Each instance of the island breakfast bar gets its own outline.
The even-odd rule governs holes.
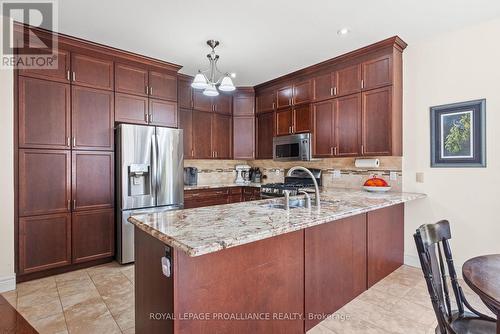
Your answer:
[[[335,190],[321,191],[321,210],[298,208],[287,211],[275,208],[270,205],[283,199],[264,200],[134,216],[129,219],[135,226],[135,293],[136,333],[304,333],[403,264],[404,202],[426,197],[422,194],[389,192],[384,194],[374,194],[356,190]]]

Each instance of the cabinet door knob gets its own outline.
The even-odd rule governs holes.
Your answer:
[[[76,81],[76,74],[73,70],[72,75],[72,81]]]

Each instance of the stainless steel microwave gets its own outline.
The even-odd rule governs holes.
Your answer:
[[[273,138],[273,160],[280,161],[307,161],[311,160],[311,156],[312,152],[311,147],[311,133],[303,133],[301,134],[297,134],[285,136],[279,136]]]

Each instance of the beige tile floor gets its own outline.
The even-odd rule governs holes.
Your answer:
[[[2,294],[40,333],[126,333],[134,333],[134,269],[132,265],[122,266],[116,263],[99,266],[19,284],[16,290]],[[373,334],[433,334],[436,322],[421,272],[418,268],[403,266],[334,314],[307,333],[309,334],[348,334],[352,333]],[[468,288],[463,281],[461,284],[473,305],[477,305],[484,312],[488,312],[478,298]]]

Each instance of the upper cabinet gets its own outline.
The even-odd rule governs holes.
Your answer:
[[[357,65],[350,66],[340,69],[336,71],[336,81],[334,89],[336,89],[335,96],[342,96],[347,95],[361,91],[361,79],[362,81],[361,72],[361,64],[355,64]]]
[[[28,76],[46,79],[62,82],[69,83],[71,79],[70,76],[70,52],[66,50],[59,49],[55,51],[57,58],[57,68],[53,69],[20,69],[19,74],[24,76]],[[43,49],[37,49],[33,48],[28,52],[32,53]]]
[[[201,90],[193,90],[193,109],[200,111],[210,112],[214,111],[213,110],[212,98],[205,95],[203,93]]]
[[[223,114],[231,115],[232,113],[232,95],[222,94],[221,94],[216,97],[212,98],[213,107],[213,111],[216,112]]]
[[[291,86],[287,86],[279,88],[276,93],[276,102],[277,100],[276,106],[278,109],[292,106],[293,100],[293,86],[289,85]]]
[[[143,68],[119,63],[115,63],[115,90],[116,92],[132,94],[143,96],[148,96],[148,73],[147,69]]]
[[[392,84],[393,76],[392,55],[385,55],[362,63],[362,86],[363,90],[368,90]]]
[[[313,141],[313,156],[318,157],[345,157],[395,155],[402,156],[402,53],[407,44],[396,36],[284,76],[256,86],[257,114],[267,111],[275,111],[275,126],[274,135],[280,136],[303,132],[311,132]],[[272,145],[269,140],[257,134],[257,152],[265,150],[264,145]],[[260,120],[256,122],[258,131]]]
[[[149,93],[150,97],[155,98],[169,100],[173,101],[177,101],[177,79],[175,75],[165,73],[156,71],[149,71]]]
[[[311,98],[311,88],[312,84],[310,79],[304,81],[302,81],[293,85],[293,104],[296,105],[310,102]]]
[[[183,108],[188,109],[193,107],[193,89],[191,86],[191,80],[187,78],[181,77],[179,77],[177,82],[178,88],[178,100],[179,108]]]
[[[256,113],[260,113],[264,112],[273,111],[275,108],[276,102],[275,104],[276,96],[275,91],[273,90],[267,90],[256,93],[256,105],[257,103]]]
[[[71,79],[74,84],[84,86],[101,89],[110,90],[114,90],[113,62],[112,60],[102,59],[86,55],[76,53],[72,53],[71,58]]]
[[[242,88],[235,92],[233,98],[233,159],[255,159],[255,115],[254,117],[255,109],[255,97],[253,88]]]

